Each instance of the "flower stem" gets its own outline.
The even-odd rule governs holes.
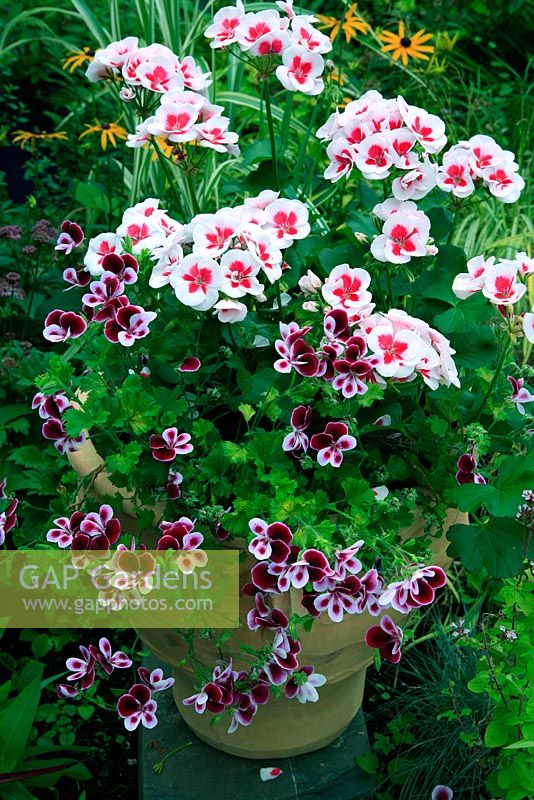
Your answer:
[[[263,83],[263,93],[265,104],[266,114],[269,132],[270,144],[275,186],[276,191],[280,191],[280,184],[276,151],[275,137],[271,105],[270,90],[268,80]]]
[[[472,421],[478,420],[484,408],[496,385],[503,368],[507,356],[511,346],[511,339],[509,338],[504,346],[492,379],[488,388],[481,402],[474,413]]]
[[[386,272],[388,292],[388,297],[389,309],[393,308],[395,300],[393,292],[392,280],[391,271],[389,264],[388,263]]]
[[[189,192],[191,203],[191,208],[193,215],[200,214],[200,208],[196,194],[195,186],[192,177],[191,173],[185,171],[185,176],[187,185]]]
[[[154,764],[152,769],[158,774],[161,774],[164,768],[164,766],[167,760],[178,752],[192,746],[192,741],[189,741],[175,748],[163,757],[161,761],[156,764]]]
[[[157,155],[158,161],[161,165],[170,189],[174,196],[177,209],[182,210],[182,206],[181,199],[176,186],[177,182],[171,166],[171,162],[166,157],[154,139],[153,137],[151,143]]]
[[[293,106],[294,92],[288,92],[282,122],[280,141],[281,152],[285,152],[287,144],[290,129]]]

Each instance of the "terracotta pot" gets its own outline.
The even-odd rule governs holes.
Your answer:
[[[175,681],[173,691],[178,710],[188,725],[199,738],[216,748],[233,755],[256,759],[271,759],[298,755],[325,747],[341,735],[360,709],[364,690],[366,669],[373,660],[375,651],[365,646],[364,637],[369,626],[377,623],[377,618],[366,614],[346,616],[342,623],[333,623],[325,614],[316,620],[311,631],[299,631],[299,637],[302,647],[298,663],[313,665],[316,671],[325,675],[328,682],[319,690],[319,702],[302,704],[285,698],[271,699],[267,705],[260,707],[250,728],[240,727],[234,734],[228,735],[226,720],[211,726],[209,714],[199,715],[190,707],[183,706],[182,700],[195,692],[193,673],[189,665],[183,663],[187,651],[182,636],[170,630],[146,629],[138,631],[143,641],[160,660],[171,665]],[[243,595],[240,601],[241,628],[236,632],[241,643],[259,648],[271,640],[272,634],[268,631],[250,632],[246,626],[246,614],[253,605],[253,598]],[[452,524],[469,522],[466,514],[449,509],[443,535],[432,542],[433,564],[446,568],[450,563],[446,550],[448,543],[444,533]],[[82,449],[68,456],[79,475],[86,476],[103,467],[103,461],[89,441]],[[132,500],[126,491],[113,486],[103,471],[99,472],[93,483],[94,494],[121,495],[125,513],[135,516]],[[274,597],[274,602],[289,615],[307,613],[301,603],[302,592],[292,589],[288,594]],[[220,656],[209,640],[196,639],[195,653],[200,662],[211,668]],[[418,512],[413,524],[400,532],[405,539],[423,534],[422,515]],[[241,585],[250,580],[251,558],[241,565]],[[389,609],[389,614],[398,622],[404,616]],[[235,655],[234,666],[238,668],[247,666]]]

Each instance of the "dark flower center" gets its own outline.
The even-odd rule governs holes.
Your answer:
[[[400,41],[400,45],[405,48],[409,48],[412,42],[410,37],[403,37]]]

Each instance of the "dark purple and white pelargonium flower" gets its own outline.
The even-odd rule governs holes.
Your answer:
[[[287,698],[291,699],[296,698],[300,703],[315,702],[319,701],[319,694],[316,688],[323,686],[326,682],[326,677],[320,673],[315,672],[313,666],[309,665],[305,665],[293,673],[292,677],[288,680],[284,688],[284,692]]]
[[[71,254],[72,250],[80,246],[84,240],[84,231],[78,224],[69,220],[64,220],[61,225],[61,231],[56,242],[55,250],[63,252],[66,256]]]
[[[405,614],[419,607],[429,605],[434,601],[436,589],[444,587],[446,580],[446,575],[443,569],[437,566],[420,567],[414,571],[410,578],[389,584],[382,593],[379,600],[380,605],[384,608],[392,607],[397,611]]]
[[[177,456],[192,452],[194,448],[191,442],[191,435],[184,432],[180,434],[175,426],[164,430],[161,435],[155,434],[150,435],[149,444],[152,451],[153,458],[158,461],[169,462],[173,461]]]
[[[312,410],[310,406],[299,405],[292,410],[290,422],[292,430],[284,439],[282,446],[284,451],[289,452],[301,451],[306,452],[309,446],[309,439],[304,431],[310,426],[312,415]]]
[[[117,709],[119,716],[123,719],[125,727],[127,731],[133,731],[137,729],[140,723],[145,727],[149,729],[154,728],[158,722],[156,715],[157,707],[157,703],[153,700],[150,688],[144,684],[137,684],[132,685],[128,692],[120,697],[117,703]]]
[[[343,453],[353,449],[357,446],[357,442],[356,438],[350,435],[348,425],[343,422],[328,422],[324,431],[311,437],[310,444],[311,448],[317,451],[317,460],[320,465],[324,466],[328,464],[336,468],[340,467],[343,461]]]
[[[380,621],[379,625],[370,627],[366,632],[365,641],[368,646],[379,650],[380,657],[394,664],[399,663],[401,656],[401,646],[403,635],[402,631],[387,614]]]

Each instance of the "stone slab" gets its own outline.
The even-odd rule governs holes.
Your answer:
[[[297,757],[279,759],[267,764],[257,760],[240,758],[220,752],[198,739],[182,721],[169,691],[157,695],[159,725],[153,730],[141,729],[139,800],[364,800],[373,796],[373,780],[355,765],[355,757],[369,750],[369,743],[361,710],[345,733],[332,744],[316,752]],[[258,770],[263,766],[280,767],[284,773],[273,781],[261,782]],[[161,774],[156,774],[152,767],[179,744],[193,743],[169,758]],[[248,731],[254,736],[254,722]]]

